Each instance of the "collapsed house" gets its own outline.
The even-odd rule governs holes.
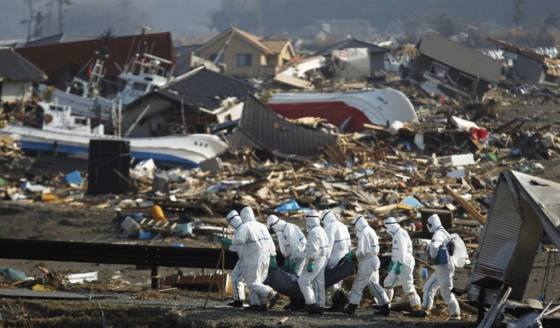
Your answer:
[[[47,76],[43,71],[19,54],[12,48],[0,48],[0,109],[3,103],[10,103],[20,101],[26,101],[31,98],[33,89],[33,83],[46,80]]]
[[[555,86],[560,85],[560,59],[551,58],[543,54],[540,54],[530,49],[522,48],[504,41],[488,38],[488,41],[495,43],[498,48],[503,51],[504,58],[510,63],[506,64],[510,70],[509,76],[536,84]]]
[[[366,77],[373,77],[379,74],[379,72],[385,70],[385,65],[386,57],[390,50],[370,43],[353,38],[349,38],[328,46],[315,52],[315,56],[321,55],[332,59],[337,77],[346,78],[348,79]]]
[[[316,157],[322,153],[322,150],[337,143],[337,135],[332,134],[307,128],[288,121],[285,118],[274,112],[252,95],[248,95],[245,102],[242,115],[239,126],[235,129],[230,141],[230,145],[235,149],[241,150],[248,149],[253,149],[268,157],[273,157],[288,158],[296,160],[301,160]]]
[[[507,300],[522,301],[538,249],[546,241],[560,248],[560,187],[558,183],[514,171],[509,171],[501,175],[493,194],[492,201],[486,220],[468,288],[469,298],[485,304],[497,304],[502,299]],[[490,310],[487,316],[498,315]],[[488,318],[485,323],[492,324],[488,320],[496,318]]]
[[[433,94],[455,98],[470,98],[482,100],[485,93],[496,83],[500,80],[502,63],[461,44],[434,33],[422,37],[421,41],[417,44],[418,55],[414,61],[408,63],[403,72],[403,76],[411,79],[421,84],[422,88]]]
[[[207,133],[211,125],[240,119],[243,106],[242,100],[247,94],[255,91],[253,86],[241,80],[209,70],[202,66],[177,78],[164,87],[139,98],[127,106],[123,113],[122,130],[128,133],[130,137],[149,137],[181,133]]]

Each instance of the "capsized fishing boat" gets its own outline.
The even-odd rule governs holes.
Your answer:
[[[295,119],[305,117],[318,117],[326,119],[330,123],[338,127],[341,132],[358,132],[364,130],[364,123],[386,126],[394,121],[408,122],[417,120],[417,115],[411,102],[402,92],[392,89],[379,89],[359,92],[339,93],[278,93],[268,100],[267,106],[278,114],[290,119]]]
[[[90,139],[119,140],[130,141],[131,157],[140,160],[152,159],[157,163],[188,168],[198,167],[200,162],[223,154],[227,149],[227,144],[218,137],[213,135],[205,134],[179,135],[148,138],[121,138],[117,136],[103,134],[104,126],[101,124],[92,129],[90,119],[86,117],[73,116],[69,106],[39,102],[38,104],[43,112],[43,119],[42,128],[10,124],[0,128],[0,134],[8,135],[18,141],[21,147],[25,151],[48,153],[55,153],[62,156],[83,157],[88,155]]]

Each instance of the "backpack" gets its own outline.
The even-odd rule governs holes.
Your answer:
[[[462,268],[467,264],[471,263],[470,262],[466,246],[459,235],[455,233],[450,235],[450,240],[447,246],[450,261],[454,264],[455,267]]]

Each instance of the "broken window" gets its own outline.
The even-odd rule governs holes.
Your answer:
[[[431,67],[430,72],[431,73],[437,77],[440,78],[445,78],[447,74],[449,68],[438,63],[434,62],[433,62]]]
[[[252,65],[252,54],[238,54],[237,59],[237,66],[240,67],[251,67]]]
[[[475,80],[474,78],[465,75],[461,73],[460,73],[457,79],[457,87],[462,90],[465,91],[470,92],[474,86]]]

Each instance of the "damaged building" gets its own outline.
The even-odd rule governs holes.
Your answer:
[[[560,85],[560,59],[551,58],[545,55],[536,52],[530,49],[522,48],[504,41],[488,38],[488,41],[495,43],[498,48],[503,51],[503,55],[506,60],[509,71],[508,77],[523,80],[531,83],[543,85],[554,86]]]
[[[128,132],[130,137],[151,137],[172,134],[189,133],[207,133],[211,125],[239,119],[243,106],[242,101],[247,94],[255,91],[254,87],[248,83],[210,70],[202,66],[183,75],[164,87],[139,98],[127,106],[123,114],[123,119],[122,123],[123,131]]]
[[[379,72],[385,70],[385,63],[386,57],[390,50],[365,41],[360,40],[353,38],[349,38],[323,48],[315,52],[314,56],[322,55],[327,58],[332,58],[338,73],[342,77],[350,76],[352,79],[355,74],[345,72],[345,66],[357,66],[360,70],[359,76],[373,77]]]
[[[5,103],[10,103],[20,101],[26,101],[31,98],[33,89],[33,83],[42,81],[47,79],[47,75],[43,71],[19,54],[12,48],[0,48],[0,108]]]
[[[473,49],[434,33],[422,37],[417,46],[418,54],[414,61],[409,62],[403,71],[403,75],[421,84],[422,88],[431,93],[452,98],[471,98],[477,100],[482,100],[484,95],[492,86],[500,80],[502,67],[502,63]]]

